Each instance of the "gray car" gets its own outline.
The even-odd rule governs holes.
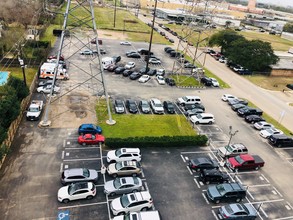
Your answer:
[[[122,100],[118,99],[116,99],[114,104],[115,106],[115,112],[118,113],[125,113],[124,102]]]
[[[253,220],[257,218],[257,212],[256,210],[251,204],[247,203],[246,204],[234,203],[235,204],[231,204],[223,206],[219,208],[219,213],[218,217],[221,219],[234,220],[238,219],[245,220]]]
[[[63,185],[67,185],[71,183],[80,182],[92,182],[96,183],[98,179],[98,173],[96,170],[83,168],[74,168],[72,169],[67,169],[62,172],[61,178],[61,182]]]
[[[141,100],[139,103],[139,108],[141,109],[142,113],[147,114],[149,114],[151,111],[148,101],[144,100]]]
[[[114,179],[116,180],[107,181],[104,186],[104,193],[108,195],[113,196],[117,194],[122,194],[126,193],[137,192],[142,190],[142,181],[140,178],[136,177],[123,177],[119,178]]]

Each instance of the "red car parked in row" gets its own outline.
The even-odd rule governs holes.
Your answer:
[[[105,137],[103,135],[97,134],[93,135],[95,134],[87,134],[79,136],[78,141],[79,144],[86,145],[93,145],[101,143],[104,143],[105,141]]]

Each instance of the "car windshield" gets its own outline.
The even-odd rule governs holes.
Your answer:
[[[115,166],[116,170],[120,170],[123,166],[122,163],[116,163]]]
[[[35,107],[37,108],[30,108],[29,111],[32,112],[38,112],[39,110],[39,108]]]
[[[83,169],[83,176],[88,177],[90,176],[90,173],[88,169]]]
[[[119,149],[115,151],[115,154],[118,158],[122,153],[122,149]],[[130,104],[131,104],[131,103],[130,102]]]
[[[70,186],[69,184],[68,190],[68,194],[71,195],[75,192],[77,188],[75,184],[71,184]]]
[[[155,106],[158,107],[162,107],[162,104],[158,103],[156,103]]]
[[[233,152],[233,147],[232,149],[231,145],[227,145],[226,147],[225,145],[225,149],[229,152]]]
[[[225,207],[226,211],[230,214],[233,214],[233,210],[230,205],[226,205]]]
[[[187,97],[183,97],[181,98],[185,101],[187,101]]]
[[[148,103],[147,102],[143,102],[140,104],[144,107],[149,107]]]
[[[219,184],[220,185],[216,185],[216,189],[218,190],[219,194],[224,195],[226,191],[223,185]]]
[[[239,164],[241,164],[245,161],[239,156],[236,156],[235,159]]]
[[[121,185],[120,180],[121,179],[117,178],[113,181],[113,184],[116,189],[120,188]]]
[[[203,115],[199,114],[195,116],[199,119],[203,118],[202,117],[202,116]]]
[[[127,195],[124,195],[120,197],[120,201],[123,208],[124,206],[124,208],[128,206],[130,203],[128,199]]]

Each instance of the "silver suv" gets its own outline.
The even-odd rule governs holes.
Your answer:
[[[67,185],[71,183],[78,182],[92,182],[96,183],[98,179],[98,173],[96,170],[83,168],[75,168],[73,169],[67,169],[62,172],[61,178],[61,182],[63,185]]]
[[[164,109],[162,104],[160,100],[155,98],[151,98],[153,99],[150,99],[150,103],[153,110],[155,114],[164,114]]]
[[[225,147],[220,147],[217,151],[217,155],[225,159],[225,158],[234,157],[241,154],[247,154],[248,152],[248,150],[244,144],[240,143],[235,143],[237,144],[232,144],[224,146]]]

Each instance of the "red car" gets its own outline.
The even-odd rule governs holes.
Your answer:
[[[79,136],[78,141],[79,144],[86,145],[92,145],[100,143],[104,143],[105,139],[106,138],[102,135],[98,134],[93,135],[95,134],[87,134]]]

